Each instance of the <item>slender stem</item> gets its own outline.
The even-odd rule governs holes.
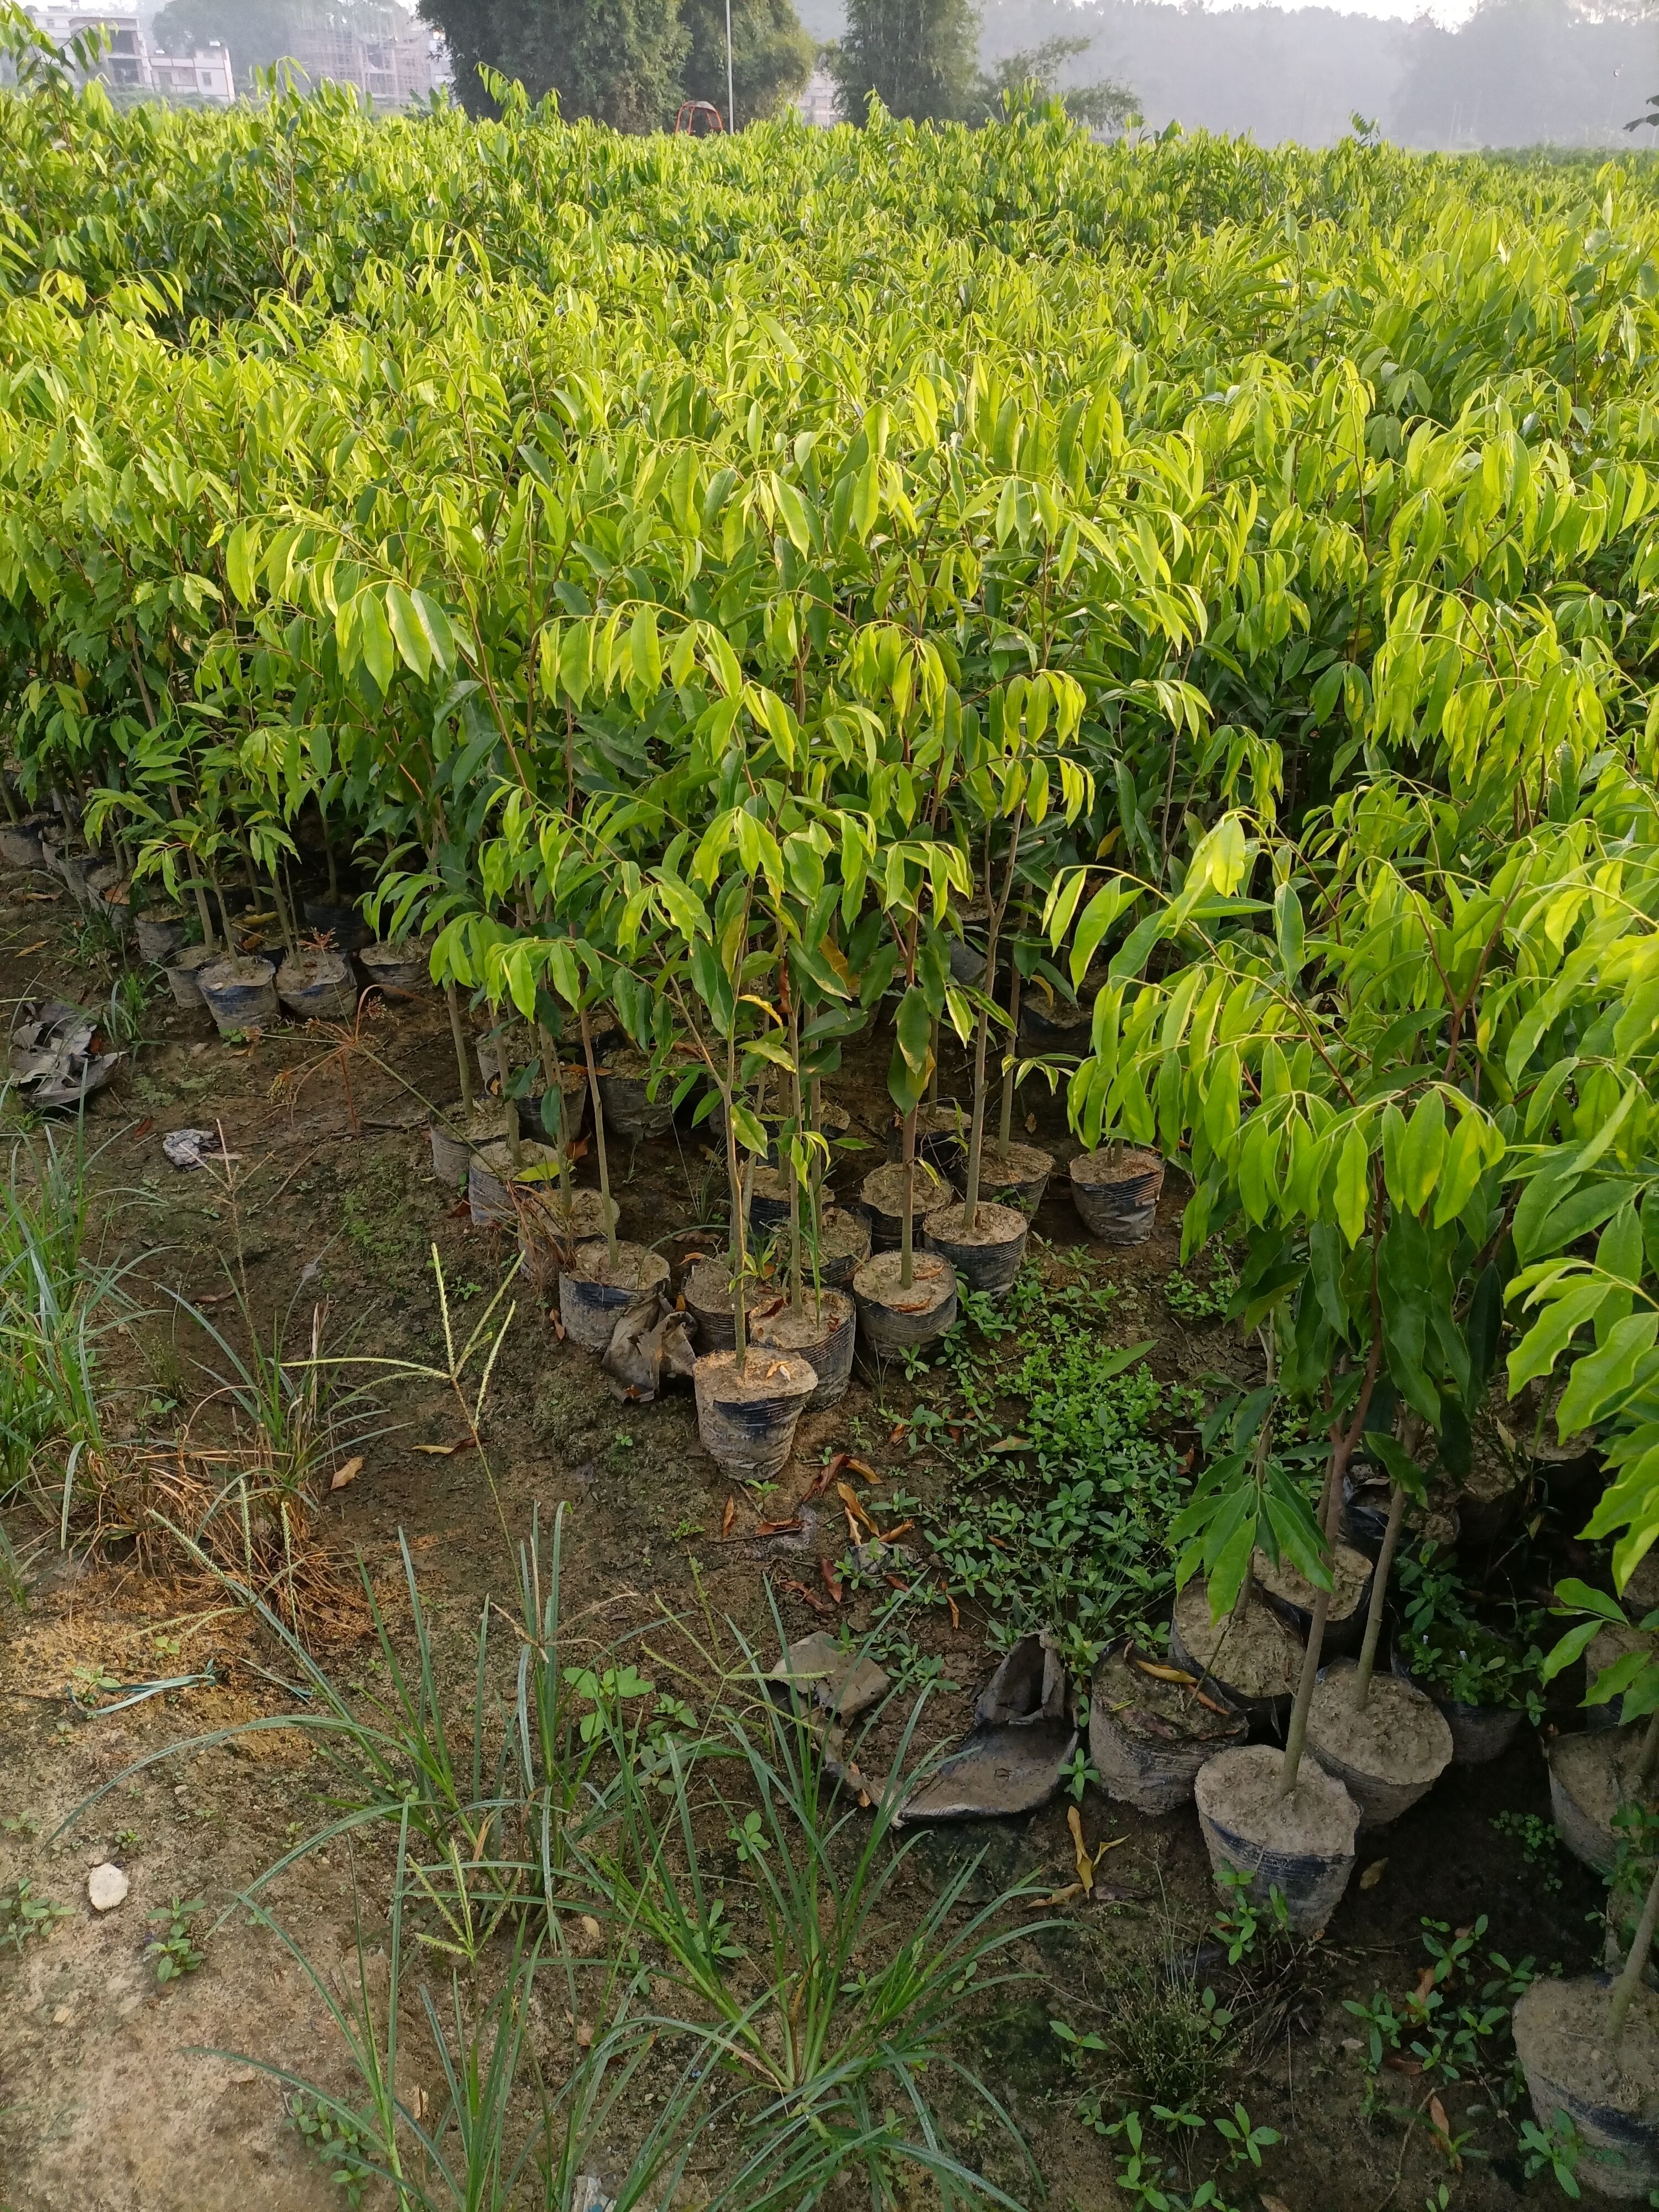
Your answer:
[[[789,1161],[790,1237],[789,1283],[791,1310],[798,1316],[802,1312],[801,1227],[801,1199],[800,1176],[794,1157]],[[800,1033],[799,1010],[797,994],[792,990],[789,996],[789,1031],[792,1097],[791,1107],[794,1133],[793,1142],[798,1151],[805,1146],[804,1100],[800,1069]],[[783,972],[787,981],[787,964]]]
[[[470,1117],[474,1102],[474,1091],[470,1054],[467,1046],[460,1009],[458,987],[453,978],[445,983],[445,993],[456,1058],[464,1112]]]
[[[1609,2012],[1609,2033],[1615,2040],[1620,2035],[1629,2008],[1643,1978],[1659,1920],[1659,1871],[1656,1871],[1626,1960],[1613,1989]]]
[[[1278,1795],[1282,1800],[1296,1789],[1310,1713],[1319,1673],[1330,1597],[1328,1589],[1316,1592],[1308,1640],[1279,1773]],[[1363,1431],[1380,1364],[1382,1345],[1380,1330],[1374,1339],[1352,1422],[1346,1431],[1335,1429],[1326,1480],[1322,1516],[1327,1548],[1334,1555],[1340,1534],[1343,1480],[1346,1467]]]
[[[1017,966],[1011,962],[1011,980],[1009,1008],[1010,1032],[1004,1059],[1000,1123],[1000,1150],[1006,1158],[1012,1139],[1012,1122],[1014,1101],[1018,1041],[1018,1030],[1021,984],[1021,978]]]
[[[1656,1711],[1650,1720],[1644,1738],[1642,1748],[1633,1781],[1633,1791],[1639,1796],[1645,1796],[1659,1768],[1659,1711]]]
[[[1386,1604],[1386,1595],[1393,1559],[1402,1526],[1408,1493],[1397,1482],[1393,1487],[1382,1547],[1374,1570],[1364,1640],[1356,1673],[1352,1703],[1355,1711],[1363,1711],[1367,1705]]]
[[[987,1060],[989,1020],[988,1009],[981,1008],[976,1029],[973,1097],[964,1211],[965,1230],[970,1236],[978,1227],[977,1213],[987,1102]],[[985,1000],[989,1002],[994,995],[996,958],[1002,922],[1012,890],[1024,815],[1023,803],[1013,820],[1002,895],[991,904],[988,921],[987,957],[982,985]],[[988,894],[989,859],[987,865]]]
[[[927,1093],[927,1102],[929,1106],[937,1105],[939,1098],[940,1022],[936,1018],[931,1025],[929,1048],[932,1063]]]
[[[746,1267],[746,1188],[739,1170],[735,1126],[735,1100],[737,1063],[736,1035],[736,1008],[726,1039],[726,1077],[723,1092],[726,1127],[726,1159],[732,1217],[730,1246],[734,1337],[734,1361],[738,1376],[747,1375],[746,1308],[744,1276]]]
[[[590,1015],[586,1006],[580,1013],[580,1031],[587,1073],[594,1127],[595,1145],[601,1195],[601,1207],[609,1264],[614,1270],[617,1259],[617,1241],[611,1204],[602,1104],[592,1042]]]
[[[901,1231],[901,1259],[900,1289],[908,1290],[914,1282],[914,1225],[917,1108],[914,1104],[906,1113],[902,1127],[902,1161],[905,1170],[905,1186]]]
[[[561,1069],[556,1042],[545,1024],[538,1024],[537,1028],[548,1097],[553,1102],[555,1117],[553,1139],[557,1147],[560,1185],[568,1206],[571,1184],[571,1166]]]
[[[196,855],[192,853],[189,854],[191,874],[191,882],[202,930],[204,945],[210,946],[214,942],[214,933],[200,866]],[[168,796],[174,820],[183,823],[184,813],[176,784],[169,783]]]
[[[510,1062],[507,1048],[507,1023],[504,1018],[495,1033],[495,1052],[500,1096],[504,1108],[503,1122],[512,1168],[516,1174],[520,1161],[519,1119],[516,1102],[509,1098]]]

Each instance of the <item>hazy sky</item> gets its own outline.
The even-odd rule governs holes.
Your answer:
[[[1275,0],[1275,4],[1290,9],[1304,5],[1324,5],[1341,13],[1408,19],[1426,13],[1446,27],[1452,27],[1466,20],[1473,11],[1475,0]],[[1206,0],[1210,7],[1243,6],[1256,4],[1256,0]]]

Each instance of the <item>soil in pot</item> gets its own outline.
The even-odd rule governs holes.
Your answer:
[[[1252,1589],[1242,1613],[1233,1611],[1212,1622],[1206,1580],[1194,1577],[1177,1595],[1171,1620],[1170,1650],[1172,1663],[1187,1672],[1218,1684],[1222,1695],[1258,1726],[1277,1727],[1285,1720],[1297,1686],[1303,1659],[1303,1644],[1284,1620]]]
[[[860,1193],[870,1222],[872,1250],[878,1254],[896,1249],[901,1243],[908,1171],[902,1161],[886,1164],[866,1176]],[[913,1237],[919,1238],[922,1223],[927,1214],[949,1203],[955,1194],[950,1182],[930,1164],[918,1157],[915,1164]]]
[[[1514,1459],[1499,1449],[1494,1441],[1477,1430],[1470,1474],[1458,1488],[1456,1503],[1462,1538],[1470,1548],[1489,1552],[1501,1544],[1519,1521],[1528,1498],[1532,1468],[1517,1455]]]
[[[429,947],[418,939],[392,942],[374,942],[362,946],[356,957],[367,984],[394,995],[414,995],[431,989]]]
[[[1074,1206],[1091,1233],[1106,1242],[1121,1245],[1139,1244],[1151,1237],[1165,1166],[1158,1154],[1139,1146],[1111,1147],[1077,1156],[1068,1165]]]
[[[1173,1682],[1136,1664],[1132,1646],[1103,1653],[1095,1672],[1090,1718],[1090,1753],[1107,1795],[1154,1816],[1176,1810],[1191,1800],[1197,1774],[1205,1763],[1222,1749],[1243,1743],[1249,1727],[1248,1716],[1227,1701],[1213,1681]]]
[[[1363,1638],[1373,1563],[1358,1550],[1339,1541],[1332,1561],[1334,1587],[1328,1596],[1323,1650],[1343,1655],[1358,1648]],[[1313,1608],[1319,1594],[1285,1558],[1276,1564],[1258,1549],[1253,1557],[1253,1577],[1264,1599],[1305,1638],[1310,1630]]]
[[[902,1254],[891,1250],[877,1252],[857,1269],[852,1281],[857,1313],[860,1350],[872,1359],[895,1355],[907,1348],[931,1344],[945,1334],[956,1320],[958,1301],[955,1270],[943,1255],[925,1252],[915,1255],[911,1285],[901,1286]]]
[[[824,1287],[848,1288],[856,1271],[871,1255],[871,1230],[867,1217],[862,1212],[829,1207],[821,1215],[817,1254],[817,1279]],[[803,1273],[811,1276],[811,1255],[803,1249]]]
[[[319,896],[303,900],[302,911],[307,927],[313,933],[331,937],[335,951],[348,954],[356,952],[371,942],[371,933],[354,904]]]
[[[456,1132],[461,1113],[458,1106],[447,1117],[433,1116],[428,1123],[433,1172],[435,1179],[454,1189],[469,1176],[471,1148],[465,1137]]]
[[[189,925],[185,915],[159,911],[137,914],[134,922],[137,950],[141,959],[164,967],[170,965],[185,948]]]
[[[699,1352],[732,1351],[735,1345],[735,1313],[729,1261],[724,1257],[700,1259],[686,1273],[681,1289],[685,1310],[693,1321]]]
[[[585,1067],[576,1062],[562,1062],[559,1069],[563,1139],[569,1144],[580,1137],[585,1126],[588,1103],[588,1088]],[[515,1100],[522,1134],[539,1141],[551,1137],[546,1127],[544,1109],[547,1096],[544,1080]]]
[[[1344,1500],[1341,1534],[1347,1544],[1373,1562],[1380,1553],[1390,1508],[1392,1486],[1388,1475],[1373,1463],[1356,1458],[1344,1475]],[[1449,1553],[1456,1547],[1460,1525],[1451,1492],[1438,1483],[1431,1485],[1425,1504],[1407,1506],[1401,1541],[1417,1546],[1431,1540]]]
[[[549,1148],[526,1142],[520,1143],[516,1164],[507,1139],[497,1136],[471,1147],[468,1171],[468,1195],[471,1218],[476,1225],[509,1225],[516,1220],[515,1204],[507,1187],[515,1174],[534,1166],[556,1165],[556,1155]]]
[[[1516,2003],[1511,2021],[1516,2046],[1538,2124],[1547,2130],[1565,2113],[1577,2130],[1589,2152],[1576,2170],[1580,2185],[1612,2201],[1645,2203],[1659,2180],[1659,1994],[1638,1987],[1616,2039],[1608,2032],[1611,1984],[1604,1977],[1565,1980],[1545,1977],[1530,1984]]]
[[[845,1395],[850,1379],[855,1345],[855,1310],[853,1298],[847,1292],[826,1289],[816,1301],[810,1288],[804,1291],[802,1309],[798,1314],[787,1304],[756,1323],[752,1339],[756,1346],[798,1354],[811,1363],[818,1376],[818,1384],[802,1409],[813,1413],[837,1404]]]
[[[1004,1149],[988,1134],[981,1154],[981,1195],[1000,1204],[1017,1207],[1029,1222],[1034,1219],[1055,1164],[1053,1155],[1038,1147],[1012,1142]]]
[[[607,1054],[597,1066],[599,1088],[607,1129],[634,1143],[665,1134],[673,1122],[675,1079],[672,1070],[664,1072],[659,1079],[655,1100],[649,1096],[650,1057],[632,1048],[621,1046]]]
[[[1547,1746],[1553,1818],[1565,1844],[1581,1862],[1605,1876],[1612,1873],[1616,1856],[1615,1812],[1632,1797],[1647,1723],[1642,1720],[1624,1726],[1557,1737]]]
[[[820,1382],[817,1370],[805,1357],[764,1347],[752,1347],[741,1368],[734,1351],[713,1352],[698,1358],[693,1372],[699,1431],[703,1448],[729,1475],[744,1481],[773,1479],[789,1459],[801,1411]]]
[[[516,1209],[520,1247],[532,1279],[544,1295],[555,1291],[562,1269],[579,1246],[605,1236],[607,1204],[598,1188],[574,1188],[567,1193],[556,1178],[550,1181],[514,1182],[509,1194]],[[609,1200],[610,1227],[615,1228],[621,1214],[617,1200]],[[521,1152],[542,1149],[525,1145]]]
[[[297,1018],[349,1021],[356,1012],[357,993],[350,961],[343,953],[304,950],[284,959],[276,974],[276,991],[284,1008]]]
[[[1634,1653],[1653,1654],[1656,1648],[1655,1637],[1633,1626],[1620,1627],[1609,1625],[1599,1630],[1585,1650],[1583,1662],[1586,1692],[1593,1686],[1598,1674]],[[1604,1729],[1618,1725],[1623,1700],[1616,1696],[1603,1703],[1582,1708],[1581,1724],[1589,1729]]]
[[[1520,1730],[1523,1716],[1518,1706],[1474,1705],[1449,1698],[1434,1682],[1412,1671],[1408,1648],[1396,1641],[1390,1660],[1393,1672],[1432,1698],[1446,1719],[1452,1733],[1455,1765],[1477,1765],[1489,1763],[1506,1752]]]
[[[1086,1054],[1093,1011],[1060,998],[1047,1003],[1039,993],[1034,993],[1022,1001],[1018,1025],[1020,1036],[1037,1053]]]
[[[646,1291],[667,1285],[670,1272],[667,1261],[650,1249],[624,1241],[618,1243],[614,1262],[601,1238],[579,1247],[559,1276],[560,1316],[568,1337],[592,1352],[602,1353],[608,1348],[617,1322],[630,1304]]]
[[[1324,1770],[1343,1784],[1359,1808],[1362,1827],[1372,1828],[1398,1819],[1423,1796],[1452,1761],[1453,1747],[1450,1728],[1435,1704],[1407,1682],[1389,1674],[1373,1674],[1364,1710],[1354,1708],[1355,1665],[1346,1660],[1321,1670],[1309,1717],[1306,1747]]]
[[[1279,1795],[1283,1754],[1275,1746],[1260,1745],[1224,1750],[1206,1764],[1197,1777],[1194,1796],[1213,1870],[1231,1868],[1250,1876],[1249,1895],[1266,1905],[1274,1887],[1282,1894],[1291,1925],[1299,1932],[1315,1934],[1327,1927],[1345,1892],[1352,1869],[1360,1811],[1344,1786],[1312,1760],[1304,1758],[1294,1790],[1285,1797]]]
[[[971,1116],[969,1109],[951,1100],[919,1106],[916,1115],[915,1146],[918,1160],[927,1160],[947,1176],[955,1172],[965,1157]],[[902,1146],[902,1122],[896,1119],[888,1131],[889,1164],[900,1160]]]
[[[965,1201],[955,1202],[927,1215],[923,1226],[924,1248],[942,1254],[954,1267],[960,1284],[977,1292],[1001,1297],[1012,1287],[1023,1260],[1030,1228],[1026,1216],[1017,1209],[981,1200],[975,1222],[969,1226]]]
[[[12,868],[33,869],[43,866],[42,842],[39,829],[26,823],[0,823],[0,860]]]
[[[783,1226],[789,1218],[793,1176],[791,1171],[763,1164],[754,1167],[750,1178],[750,1219],[757,1228],[770,1231]]]
[[[270,961],[255,957],[222,957],[197,970],[196,980],[202,997],[222,1036],[264,1027],[279,1017],[279,1001],[274,983],[275,968]]]
[[[166,971],[170,991],[175,1005],[186,1009],[202,1009],[206,1004],[198,983],[202,970],[217,964],[225,957],[222,948],[198,945],[178,953],[169,963]]]

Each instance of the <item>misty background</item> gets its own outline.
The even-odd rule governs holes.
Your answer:
[[[1326,145],[1350,133],[1356,113],[1402,147],[1449,150],[1553,146],[1627,151],[1659,144],[1659,131],[1623,130],[1659,87],[1659,0],[1587,6],[1576,0],[1485,0],[1460,24],[1449,27],[1424,13],[1408,20],[1321,6],[1204,6],[1194,0],[982,0],[975,37],[971,0],[938,0],[933,35],[966,44],[965,68],[981,71],[981,94],[1006,79],[1009,60],[1066,40],[1075,48],[1044,73],[1059,90],[1108,84],[1127,91],[1147,130],[1182,127]],[[596,112],[632,128],[669,119],[680,93],[724,100],[724,58],[720,0],[426,0],[421,21],[382,0],[322,0],[328,15],[444,28],[458,60],[472,51],[542,90],[541,77],[559,86],[567,112]],[[751,116],[787,106],[819,58],[813,50],[848,33],[846,0],[734,0],[739,30],[739,109]],[[557,58],[542,65],[513,25],[535,30],[554,56],[615,19],[623,43],[641,38],[653,3],[679,45],[668,66],[644,58],[649,100],[629,109],[568,81]],[[170,0],[161,22],[181,46],[222,37],[245,82],[247,66],[291,51],[295,21],[319,12],[319,0]],[[899,0],[851,0],[854,15],[881,15]],[[1108,120],[1083,99],[1077,111],[1090,122]],[[473,34],[488,9],[494,37]],[[744,86],[745,55],[754,83]]]

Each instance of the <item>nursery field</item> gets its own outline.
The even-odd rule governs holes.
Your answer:
[[[1098,147],[1042,106],[980,131],[763,126],[722,142],[620,137],[526,106],[375,121],[334,94],[207,112],[112,109],[14,27],[21,88],[0,94],[0,981],[9,1012],[0,1266],[0,2207],[533,2209],[1073,2206],[1079,2212],[1479,2212],[1561,2200],[1659,2201],[1659,168],[1182,139]]]

